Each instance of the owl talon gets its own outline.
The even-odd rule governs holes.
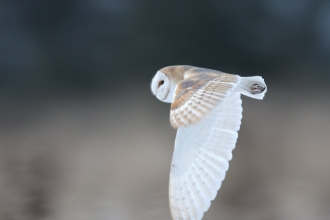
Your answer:
[[[252,94],[259,94],[263,92],[266,88],[267,87],[263,87],[258,84],[253,84],[250,88]]]

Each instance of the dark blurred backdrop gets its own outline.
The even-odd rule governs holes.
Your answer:
[[[168,65],[184,64],[215,69],[244,76],[259,75],[264,77],[269,88],[265,100],[260,102],[243,98],[244,115],[236,149],[225,180],[205,219],[318,219],[330,219],[330,116],[329,84],[330,76],[330,2],[326,0],[311,0],[289,1],[282,0],[188,1],[114,0],[59,0],[55,1],[2,0],[0,6],[0,220],[32,219],[170,219],[167,194],[168,177],[175,134],[168,122],[169,105],[163,104],[151,95],[149,87],[151,79],[157,70]]]

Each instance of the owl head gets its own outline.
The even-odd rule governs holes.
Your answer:
[[[170,103],[172,102],[174,93],[174,89],[171,89],[171,80],[164,72],[158,71],[157,72],[153,78],[151,84],[151,89],[153,94],[161,101]]]
[[[158,71],[157,72],[153,78],[151,84],[151,90],[154,95],[161,101],[169,103],[172,103],[176,86],[179,82],[183,80],[184,76],[184,73],[189,69],[193,67],[191,66],[184,66],[180,65],[182,66],[170,66],[163,68]]]

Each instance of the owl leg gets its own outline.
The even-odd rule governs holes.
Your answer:
[[[267,87],[263,87],[258,84],[252,84],[252,86],[250,88],[252,94],[259,94],[263,92],[266,88]]]
[[[234,91],[234,92],[238,92],[246,96],[256,99],[263,99],[264,96],[267,90],[267,87],[265,83],[263,78],[259,76],[254,76],[250,77],[241,77],[241,81],[240,82]]]

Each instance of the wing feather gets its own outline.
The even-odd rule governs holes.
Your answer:
[[[184,177],[187,182],[188,195],[190,195],[190,199],[189,202],[190,204],[194,203],[195,205],[190,206],[193,207],[197,208],[196,211],[196,213],[202,213],[203,215],[203,209],[202,211],[203,204],[201,200],[197,198],[199,198],[196,191],[196,187],[194,187],[195,184],[193,180],[192,181],[192,176],[191,171],[190,171],[185,174]],[[196,216],[200,215],[201,214],[197,214]],[[193,199],[193,203],[192,201]]]
[[[185,126],[196,123],[213,110],[214,107],[227,98],[240,82],[240,76],[224,73],[218,71],[205,69],[196,67],[188,70],[184,75],[184,80],[178,83],[175,90],[174,99],[171,106],[170,117],[170,122],[173,128],[177,128],[181,126]]]
[[[171,213],[174,220],[186,220],[190,219],[199,220],[203,217],[205,211],[209,209],[212,200],[215,198],[228,169],[229,165],[228,161],[232,159],[232,151],[235,147],[237,136],[237,132],[240,127],[240,123],[242,116],[242,111],[240,93],[236,93],[228,95],[216,105],[213,110],[203,117],[203,120],[189,126],[182,126],[178,128],[171,168],[169,193],[170,201]],[[176,120],[180,117],[176,115]],[[198,117],[195,115],[191,117]]]
[[[205,161],[203,163],[203,160],[199,159],[200,160],[196,160],[197,164],[204,173],[204,178],[209,185],[211,189],[217,191],[219,189],[219,185],[215,175],[213,173],[212,175],[212,170],[211,170],[206,166]]]
[[[186,184],[185,191],[185,195],[187,195],[186,204],[184,204],[188,207],[189,207],[191,215],[190,218],[193,219],[201,219],[203,215],[204,212],[201,210],[197,200],[194,193],[191,188],[189,179],[188,178],[187,174],[183,176]]]
[[[195,175],[194,176],[197,183],[200,187],[203,194],[208,200],[213,200],[213,194],[212,190],[205,180],[203,176],[203,173],[200,172],[200,167],[195,165],[197,164],[195,163],[192,164],[192,168],[193,170]]]

